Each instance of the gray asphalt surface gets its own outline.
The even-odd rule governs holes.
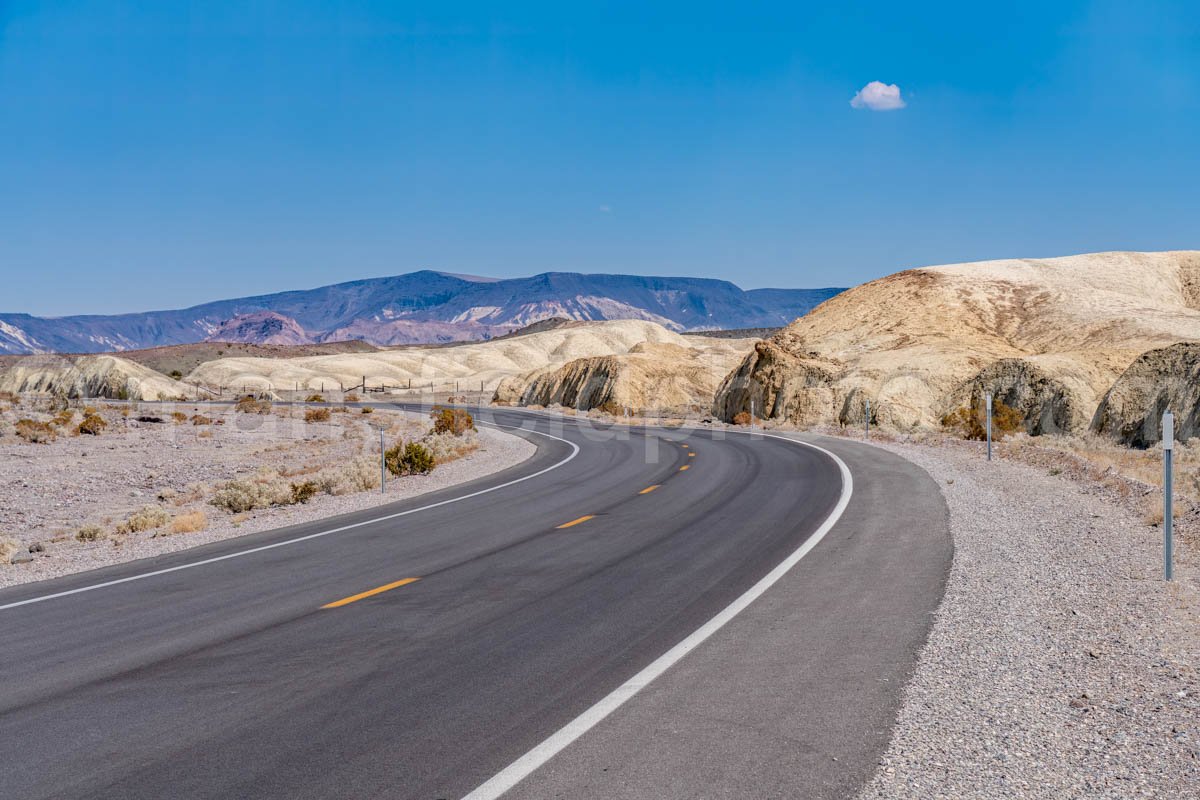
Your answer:
[[[304,542],[0,611],[3,647],[0,657],[0,796],[18,798],[459,797],[490,777],[693,631],[787,556],[820,525],[840,496],[840,476],[827,456],[776,439],[659,429],[607,430],[497,410],[496,423],[527,426],[577,443],[579,455],[551,472],[506,488],[391,520],[370,520],[511,481],[563,460],[573,449],[563,442],[527,433],[540,449],[531,461],[482,481],[389,506],[34,585],[0,590],[0,605],[237,552],[359,522],[367,524]],[[814,762],[808,775],[780,769],[745,773],[742,796],[784,796],[799,786],[850,785],[823,774],[860,776],[882,747],[901,685],[942,590],[949,537],[890,535],[869,519],[892,519],[900,533],[927,520],[896,515],[898,495],[858,477],[859,506],[800,565],[810,577],[788,595],[826,614],[790,661],[805,678],[798,688],[786,670],[758,672],[763,682],[782,677],[791,709],[826,709],[846,677],[836,669],[854,654],[886,688],[871,692],[876,712],[839,717],[838,740],[867,742],[842,762]],[[604,783],[582,783],[552,762],[555,797],[615,796]],[[325,604],[412,576],[419,581],[339,607],[322,609]],[[742,757],[697,746],[694,755],[710,765]],[[810,620],[776,603],[783,629]],[[823,711],[811,717],[814,739],[830,716]],[[880,614],[889,629],[854,627]],[[906,483],[896,491],[927,493],[930,487]],[[769,627],[756,647],[771,651]],[[834,534],[853,545],[825,547]],[[831,625],[828,604],[834,603],[841,623]],[[568,528],[556,527],[585,515],[594,518]]]

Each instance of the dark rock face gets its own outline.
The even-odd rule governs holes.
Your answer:
[[[1145,352],[1131,364],[1104,396],[1091,422],[1091,430],[1127,446],[1145,448],[1157,444],[1162,439],[1161,416],[1169,408],[1176,417],[1176,438],[1186,440],[1200,435],[1200,343],[1182,343]]]
[[[829,365],[799,357],[773,340],[759,341],[738,367],[723,380],[716,393],[712,411],[719,419],[730,421],[740,412],[752,412],[755,417],[784,419],[799,424],[809,424],[822,421],[833,394],[831,387],[833,375]]]
[[[777,289],[744,291],[730,282],[709,279],[555,273],[510,280],[481,280],[427,270],[393,277],[356,281],[307,290],[214,302],[186,309],[105,316],[38,317],[0,312],[0,354],[104,352],[193,343],[218,335],[222,340],[262,344],[273,336],[277,344],[359,339],[377,344],[418,343],[491,338],[544,319],[559,317],[575,320],[646,319],[679,331],[782,326],[842,290],[838,289]],[[275,324],[255,316],[270,314]],[[279,337],[304,341],[279,342]]]
[[[990,391],[996,401],[1015,409],[1023,415],[1025,431],[1031,435],[1068,433],[1085,430],[1089,420],[1079,398],[1061,381],[1051,376],[1032,362],[1019,358],[995,360],[962,386],[954,395],[960,405],[968,405],[973,408],[983,408],[985,394]]]

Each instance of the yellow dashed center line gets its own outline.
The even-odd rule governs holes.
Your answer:
[[[685,471],[689,469],[691,465],[684,465],[679,468],[679,471]]]
[[[594,518],[594,515],[586,515],[555,527],[558,529],[565,529],[585,522]]]
[[[321,607],[323,609],[328,609],[340,607],[417,581],[421,578],[415,577],[407,578],[391,583],[354,595],[327,604]]]
[[[639,492],[639,495],[647,494],[655,490],[661,486],[659,485],[652,485],[644,489]]]
[[[696,455],[697,454],[693,452],[689,452],[689,457],[695,457]]]

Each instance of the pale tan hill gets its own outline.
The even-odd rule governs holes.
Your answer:
[[[868,397],[877,422],[901,429],[936,425],[942,414],[989,389],[1024,413],[1030,431],[1036,433],[1086,428],[1102,395],[1141,352],[1177,342],[1200,340],[1200,253],[1193,251],[1153,253],[1111,252],[1050,259],[1005,260],[912,269],[860,286],[832,298],[757,347],[718,389],[714,411],[727,419],[754,404],[768,416],[802,424],[860,424]]]
[[[602,408],[623,414],[626,408],[637,416],[648,412],[685,414],[704,411],[711,403],[711,399],[723,376],[741,360],[754,343],[753,339],[712,338],[689,335],[685,337],[686,345],[667,343],[643,343],[635,346],[628,353],[575,359],[562,365],[504,379],[495,393],[495,402],[517,405],[545,405],[558,404],[582,410]]]
[[[75,356],[49,356],[28,356],[7,360],[0,370],[0,391],[19,393],[26,392],[39,392],[71,397],[104,397],[114,399],[147,400],[170,400],[196,397],[196,389],[169,378],[147,367],[119,357],[107,355]]]
[[[688,347],[688,339],[651,322],[626,320],[622,321],[583,323],[492,341],[449,346],[415,347],[367,353],[355,353],[283,359],[235,357],[218,359],[199,365],[185,380],[210,386],[243,387],[258,391],[293,390],[297,385],[307,390],[359,384],[365,376],[368,386],[417,386],[430,382],[462,381],[463,388],[494,390],[502,379],[558,366],[578,358],[626,353],[643,342]]]

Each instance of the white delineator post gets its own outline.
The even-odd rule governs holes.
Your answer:
[[[864,437],[869,439],[870,421],[870,402],[869,398],[865,398],[865,418]]]
[[[381,494],[386,494],[385,488],[386,478],[385,439],[384,441],[385,432],[382,426],[380,428],[380,445],[381,467]]]
[[[987,461],[992,460],[992,421],[993,399],[991,393],[985,394],[986,418]]]
[[[1174,423],[1173,414],[1167,410],[1162,416],[1162,435],[1164,474],[1163,479],[1163,493],[1164,507],[1163,536],[1164,580],[1173,581],[1173,485],[1172,462],[1174,439]]]

